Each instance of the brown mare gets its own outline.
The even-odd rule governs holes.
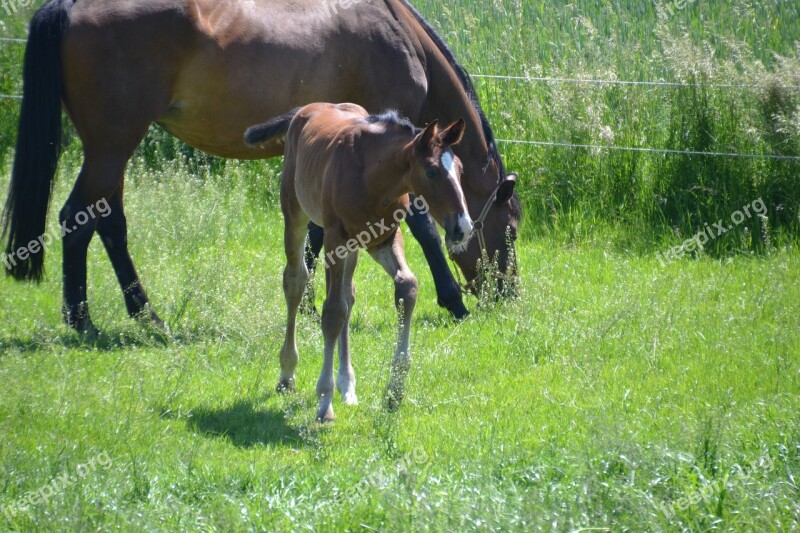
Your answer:
[[[449,249],[463,248],[472,236],[473,226],[461,187],[461,163],[450,148],[462,139],[465,123],[461,119],[441,131],[436,120],[422,131],[392,112],[376,116],[357,105],[316,103],[247,130],[246,141],[262,143],[285,139],[286,144],[281,186],[281,204],[285,225],[284,242],[287,264],[284,273],[284,289],[288,313],[286,336],[280,356],[281,368],[278,391],[293,390],[298,356],[295,338],[296,316],[309,275],[304,259],[306,226],[310,220],[324,229],[327,293],[321,318],[324,338],[324,361],[317,388],[319,398],[318,421],[333,420],[332,400],[334,391],[333,358],[338,338],[340,362],[337,384],[345,404],[356,405],[355,377],[351,363],[349,345],[349,321],[355,299],[354,272],[357,264],[359,248],[365,248],[395,282],[395,301],[402,324],[386,397],[390,407],[397,407],[404,394],[405,377],[410,367],[409,343],[411,320],[417,297],[417,280],[406,263],[402,235],[397,226],[397,213],[405,214],[411,192],[427,206],[436,221],[445,229]],[[375,228],[390,229],[379,232]]]
[[[93,330],[87,303],[87,247],[96,231],[102,239],[122,288],[129,314],[160,323],[140,282],[127,248],[127,223],[123,208],[124,173],[127,162],[153,122],[193,146],[220,157],[259,159],[282,155],[282,146],[274,141],[252,148],[243,142],[242,133],[249,125],[313,101],[354,102],[374,112],[392,107],[415,123],[464,118],[468,130],[455,152],[464,164],[463,188],[469,212],[475,220],[485,205],[490,207],[476,239],[463,251],[451,255],[469,281],[475,279],[481,240],[489,257],[497,257],[501,271],[507,271],[510,254],[506,233],[515,238],[520,209],[515,195],[495,196],[508,180],[489,125],[482,112],[469,78],[440,37],[405,0],[365,0],[341,6],[317,0],[91,0],[50,0],[33,16],[26,50],[23,99],[14,166],[4,220],[8,254],[28,246],[45,232],[45,219],[59,155],[62,106],[73,123],[83,144],[84,164],[58,219],[66,230],[63,240],[64,317],[68,324],[80,330]],[[449,269],[435,227],[428,216],[409,217],[410,230],[421,243],[436,283],[439,303],[458,316],[466,314],[459,287]],[[18,256],[9,272],[17,279],[41,280],[43,272],[43,249],[23,259]],[[76,216],[105,199],[112,210],[108,217],[77,224]]]

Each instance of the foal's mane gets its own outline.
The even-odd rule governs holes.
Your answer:
[[[392,124],[408,130],[415,136],[421,130],[414,125],[410,120],[402,116],[395,110],[390,109],[380,114],[373,114],[365,118],[365,121],[370,124],[383,123]]]
[[[501,180],[506,178],[507,173],[497,148],[492,128],[481,106],[471,78],[467,71],[457,60],[454,54],[444,40],[431,25],[424,18],[415,7],[406,0],[398,0],[414,17],[437,47],[439,51],[456,73],[459,80],[481,122],[483,134],[486,140],[490,158],[494,161],[500,171]],[[512,211],[516,218],[522,218],[521,205],[515,192],[511,200]]]

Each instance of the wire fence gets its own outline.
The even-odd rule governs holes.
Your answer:
[[[551,83],[572,84],[632,86],[669,87],[696,88],[752,89],[760,89],[767,88],[769,85],[761,84],[730,84],[695,82],[650,81],[608,80],[601,79],[581,78],[535,77],[480,74],[472,74],[471,78],[513,81],[522,81],[532,83]],[[785,86],[787,88],[800,90],[800,86]]]
[[[728,89],[761,89],[767,86],[756,84],[727,84],[696,82],[653,81],[607,80],[602,79],[516,76],[483,74],[473,74],[471,78],[533,83],[546,83],[579,84],[609,86],[681,87],[686,88],[694,87]],[[545,147],[580,149],[599,151],[603,150],[648,153],[667,155],[688,155],[710,157],[722,157],[754,159],[800,161],[800,156],[791,156],[775,154],[760,154],[664,149],[645,147],[630,147],[611,145],[596,145],[510,139],[497,139],[498,143]],[[10,38],[0,38],[0,42],[19,43],[25,43],[26,39]],[[0,94],[0,99],[22,100],[22,95],[10,95]],[[788,88],[800,90],[799,86],[788,86]]]
[[[757,154],[726,152],[693,151],[689,150],[661,149],[645,147],[630,147],[611,145],[596,145],[565,143],[555,142],[506,139],[497,139],[496,143],[517,144],[547,147],[556,147],[593,150],[599,151],[603,150],[620,151],[654,153],[656,154],[689,155],[757,159],[790,160],[800,161],[800,156],[793,156],[774,154]]]

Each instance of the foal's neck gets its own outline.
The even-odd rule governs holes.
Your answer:
[[[367,167],[366,178],[368,186],[372,194],[380,194],[384,200],[392,202],[396,201],[406,194],[412,193],[410,176],[412,157],[412,142],[415,137],[404,132],[395,132],[391,134],[387,132],[378,139]],[[387,140],[386,135],[391,135]]]

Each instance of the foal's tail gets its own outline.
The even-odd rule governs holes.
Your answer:
[[[24,87],[14,162],[9,193],[3,214],[2,235],[8,238],[5,257],[1,258],[8,273],[18,280],[41,281],[43,273],[44,251],[31,243],[43,236],[53,181],[61,149],[61,103],[63,88],[61,57],[62,39],[68,27],[72,0],[50,0],[36,12],[31,21],[25,54],[23,79]]]
[[[245,143],[250,146],[254,146],[265,143],[275,138],[285,136],[288,132],[291,121],[302,107],[298,107],[286,113],[261,124],[252,126],[247,129],[244,136]]]

